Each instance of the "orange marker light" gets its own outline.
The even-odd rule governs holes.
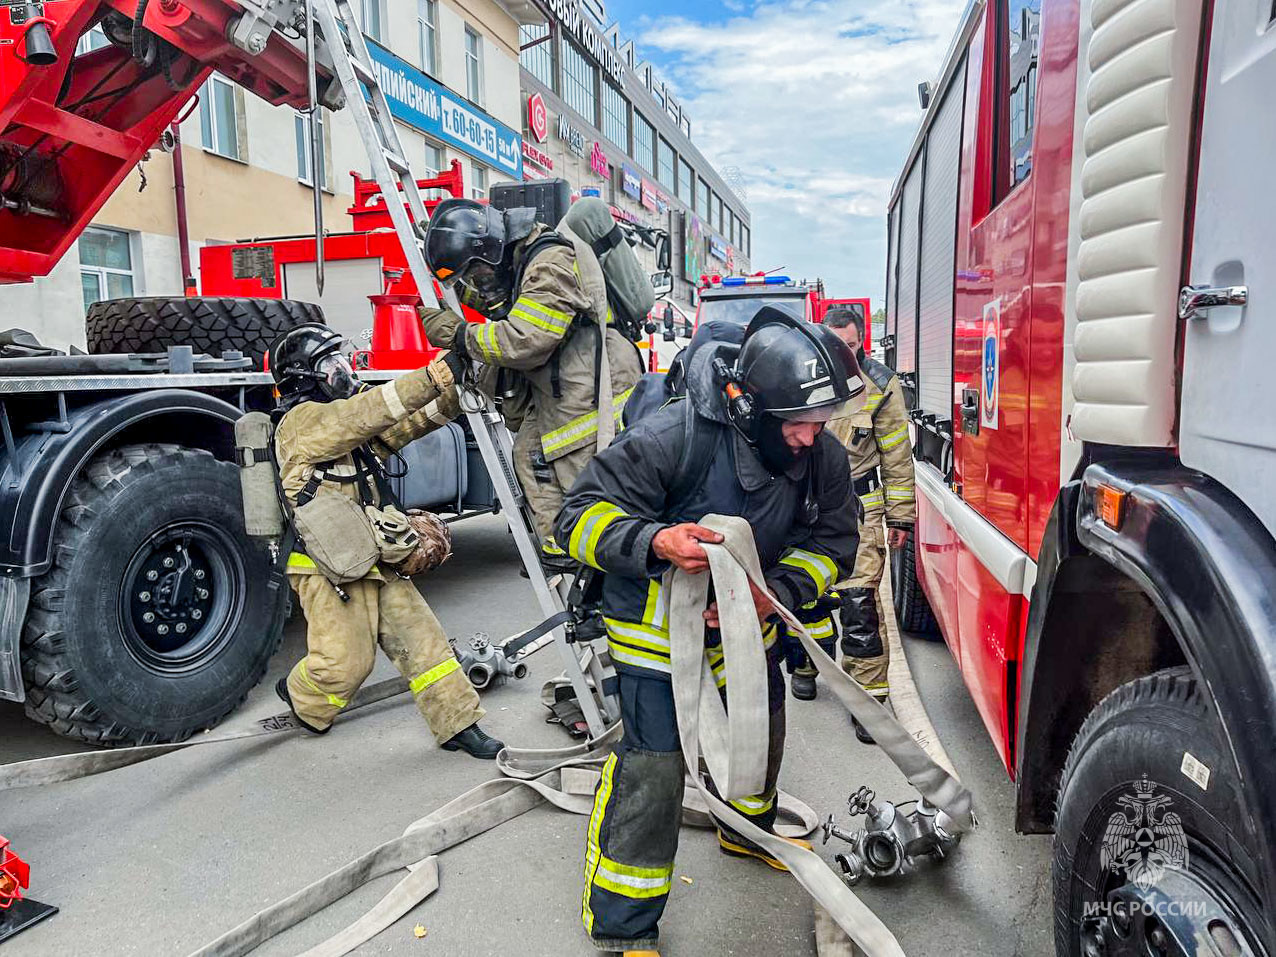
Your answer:
[[[1095,495],[1096,510],[1103,523],[1114,530],[1119,530],[1124,516],[1126,493],[1114,487],[1102,483],[1096,488]]]

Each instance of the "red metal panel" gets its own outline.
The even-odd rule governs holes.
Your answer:
[[[960,660],[960,631],[957,610],[957,556],[959,541],[954,529],[924,494],[918,494],[916,504],[915,544],[917,573],[943,635],[955,659]]]

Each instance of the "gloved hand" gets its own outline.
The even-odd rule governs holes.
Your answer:
[[[447,309],[429,309],[418,305],[417,310],[427,337],[432,345],[443,349],[454,348],[458,335],[458,330],[462,330],[466,320]]]

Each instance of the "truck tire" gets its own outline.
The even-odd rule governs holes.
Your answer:
[[[269,344],[280,334],[302,323],[324,321],[322,309],[314,304],[296,301],[253,298],[154,297],[106,300],[90,304],[86,317],[87,350],[90,354],[129,353],[165,353],[170,346],[192,345],[195,352],[218,357],[225,351],[236,350],[252,358],[256,368],[260,369]]]
[[[202,451],[170,444],[129,445],[99,454],[73,483],[60,516],[51,570],[33,582],[31,604],[21,640],[27,715],[65,736],[100,745],[141,744],[182,740],[223,720],[261,678],[280,639],[289,593],[282,576],[271,569],[267,552],[245,535],[237,467]]]
[[[1194,939],[1213,942],[1211,953],[1264,955],[1259,870],[1249,850],[1259,844],[1249,828],[1242,783],[1213,710],[1186,667],[1164,670],[1118,687],[1093,710],[1075,738],[1065,766],[1058,798],[1053,861],[1054,907],[1057,957],[1198,954]]]
[[[939,637],[939,630],[936,620],[916,574],[916,557],[915,550],[916,530],[909,534],[904,548],[890,550],[890,573],[894,607],[899,627],[903,631],[930,637]]]

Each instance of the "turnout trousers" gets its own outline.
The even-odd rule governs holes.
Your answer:
[[[516,474],[534,518],[535,529],[543,549],[548,555],[565,556],[565,551],[554,542],[553,523],[562,506],[566,493],[593,457],[595,449],[591,446],[575,450],[548,462],[542,450],[541,431],[534,414],[529,414],[515,437],[512,449]]]
[[[307,623],[307,655],[292,668],[286,684],[297,715],[317,729],[326,729],[371,673],[378,645],[408,682],[412,695],[438,743],[443,743],[484,716],[478,695],[461,668],[436,617],[411,581],[395,577],[385,582],[367,578],[342,585],[350,600],[344,603],[334,587],[320,574],[289,574],[290,583],[298,595]]]
[[[658,925],[671,889],[680,828],[685,773],[671,684],[660,676],[640,677],[629,671],[618,675],[624,738],[604,766],[588,825],[584,875],[583,924],[598,950],[650,949],[658,941]],[[780,669],[780,650],[778,641],[768,652],[768,706],[770,721],[768,765],[764,793],[729,803],[765,831],[773,829],[776,813],[776,788],[783,752],[785,733],[784,699],[786,691]],[[747,840],[719,824],[719,833],[736,844],[749,845]]]
[[[889,650],[882,637],[878,604],[878,591],[885,568],[886,550],[883,508],[869,509],[859,527],[860,539],[852,577],[836,587],[843,598],[840,616],[842,630],[841,645],[843,653],[842,667],[871,695],[881,701],[889,696],[888,678]]]

